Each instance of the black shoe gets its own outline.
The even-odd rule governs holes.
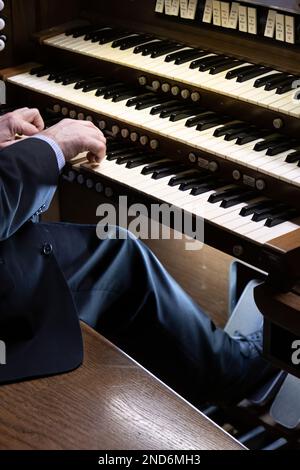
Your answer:
[[[233,334],[232,339],[238,342],[240,346],[240,352],[244,359],[244,373],[242,377],[226,391],[224,392],[222,402],[223,405],[231,405],[236,404],[250,396],[254,391],[258,389],[279,372],[272,364],[262,357],[263,347],[263,330],[261,329],[248,335],[244,335],[237,331]]]
[[[244,357],[249,358],[254,358],[258,356],[262,357],[263,349],[263,330],[261,329],[248,335],[244,335],[237,330],[231,338],[240,343],[240,347],[241,353]]]

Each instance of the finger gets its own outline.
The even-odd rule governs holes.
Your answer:
[[[42,131],[44,129],[45,125],[40,113],[37,109],[26,109],[28,110],[24,110],[22,114],[23,118],[24,119],[35,126],[38,130],[38,131]]]
[[[107,140],[103,133],[99,130],[96,126],[92,125],[89,130],[89,134],[94,138],[99,140],[105,144],[106,146],[106,142]]]
[[[89,153],[90,154],[94,155],[95,161],[95,162],[100,163],[105,158],[106,154],[106,146],[100,140],[96,139],[88,139],[86,143],[86,149]]]
[[[102,143],[102,144],[106,146],[106,143],[107,141],[103,134],[96,128],[90,130],[89,134],[93,139],[97,140]]]
[[[25,121],[20,123],[18,127],[18,134],[22,135],[23,134],[26,136],[33,136],[40,132],[40,131],[35,125]]]
[[[87,160],[88,160],[89,164],[94,165],[98,164],[97,165],[99,164],[97,162],[96,164],[96,159],[95,155],[90,152],[88,152],[86,156]]]
[[[97,133],[97,137],[101,139],[104,142],[106,142],[106,139],[104,135],[100,129],[94,124],[90,121],[86,121],[82,120],[83,121],[71,121],[73,124],[78,126],[79,123],[80,126],[87,127],[92,131],[94,131]]]
[[[27,107],[22,107],[24,108],[20,108],[12,112],[15,113],[17,114],[18,113],[24,114],[22,113],[30,108]]]

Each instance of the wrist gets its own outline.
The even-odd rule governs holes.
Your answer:
[[[65,167],[66,161],[63,151],[59,144],[53,139],[43,134],[38,134],[32,137],[36,138],[48,143],[52,148],[56,156],[58,167],[60,171]]]

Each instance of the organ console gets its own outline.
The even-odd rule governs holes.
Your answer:
[[[154,202],[166,203],[197,218],[204,218],[206,243],[268,274],[267,282],[257,287],[255,293],[257,302],[265,317],[265,354],[272,362],[300,378],[300,365],[292,362],[292,346],[300,335],[299,309],[300,245],[300,143],[299,130],[300,102],[297,88],[300,83],[300,5],[294,0],[219,1],[175,0],[71,1],[31,1],[32,19],[29,26],[23,14],[17,39],[12,40],[11,21],[15,14],[15,2],[0,2],[0,40],[0,58],[3,68],[1,74],[6,83],[8,104],[12,106],[29,105],[46,109],[54,119],[64,117],[92,120],[108,137],[107,160],[98,168],[93,167],[82,157],[67,166],[61,179],[60,196],[62,219],[69,220],[76,209],[77,218],[84,220],[86,201],[95,209],[103,197],[117,203],[119,195],[127,195],[130,201],[150,204]],[[72,207],[72,193],[81,201],[80,207]]]

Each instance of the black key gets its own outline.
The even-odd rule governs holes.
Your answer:
[[[107,157],[110,157],[117,156],[117,158],[122,155],[129,152],[133,152],[137,150],[137,147],[135,146],[130,145],[126,147],[126,146],[119,144],[119,147],[118,147],[114,149],[108,149],[107,153]]]
[[[61,72],[63,73],[58,74],[55,80],[56,83],[60,83],[66,80],[74,78],[77,78],[77,81],[84,77],[84,75],[82,72],[77,69],[72,68],[66,72]]]
[[[107,160],[109,161],[113,161],[117,160],[120,156],[120,152],[109,152],[106,157]],[[131,150],[128,149],[127,153],[123,149],[122,156],[123,156],[127,155],[131,157],[133,157],[136,155],[137,151],[137,149],[135,148]]]
[[[263,136],[263,132],[256,129],[257,130],[255,130],[248,132],[241,132],[238,137],[236,143],[236,145],[245,145],[255,141],[256,140],[257,140]]]
[[[264,74],[269,72],[272,69],[262,66],[257,66],[255,70],[254,68],[253,70],[247,72],[241,73],[237,76],[237,81],[238,83],[242,83],[247,81]]]
[[[154,172],[152,176],[152,179],[157,180],[162,179],[174,174],[182,173],[183,170],[186,169],[186,166],[182,164],[180,165],[178,162],[178,166],[174,168],[166,168],[160,169]]]
[[[167,54],[170,52],[176,51],[181,49],[185,46],[178,44],[170,44],[170,45],[162,47],[155,51],[151,53],[151,58],[157,58]]]
[[[262,220],[267,219],[271,216],[274,215],[281,214],[283,210],[287,210],[288,206],[284,204],[280,204],[276,205],[272,208],[266,209],[256,210],[252,218],[252,221],[257,222],[264,221]]]
[[[293,152],[286,157],[285,161],[288,163],[295,163],[300,161],[300,152],[299,150],[294,152]]]
[[[186,50],[177,52],[170,54],[165,58],[165,62],[170,62],[174,61],[176,65],[187,62],[195,58],[200,58],[202,54],[206,54],[208,53],[201,50],[193,49],[188,49],[190,50]]]
[[[51,69],[49,68],[51,67],[47,66],[42,65],[42,66],[35,67],[30,70],[30,75],[36,75],[37,77],[41,77],[45,76],[49,74]]]
[[[256,210],[258,210],[266,208],[272,208],[270,207],[274,206],[274,202],[270,200],[266,200],[264,201],[260,201],[248,204],[248,205],[242,208],[239,215],[243,217],[246,217],[251,215],[255,213]]]
[[[105,36],[106,37],[100,38],[99,43],[100,45],[104,45],[114,41],[115,40],[121,38],[127,37],[130,33],[131,32],[118,31],[116,31],[114,32]]]
[[[241,74],[245,73],[249,73],[257,69],[257,66],[253,64],[254,65],[249,65],[238,67],[237,69],[230,71],[227,73],[225,78],[228,80],[230,80],[236,78]]]
[[[127,145],[129,144],[125,141],[118,140],[111,137],[107,139],[107,148],[108,150],[118,148],[122,148],[123,145]]]
[[[221,205],[222,208],[228,208],[233,207],[247,201],[252,200],[253,200],[256,195],[257,194],[253,191],[248,191],[243,192],[243,194],[233,195],[225,197],[222,202]]]
[[[167,98],[165,96],[165,99],[159,96],[155,96],[157,97],[150,98],[147,100],[143,100],[136,105],[136,110],[141,110],[149,108],[151,108],[155,105],[157,104],[158,105],[164,102],[164,101],[167,102]],[[151,113],[152,115],[152,112]]]
[[[212,61],[212,62],[220,57],[221,56],[214,55],[216,54],[212,55],[210,53],[206,53],[202,58],[192,61],[189,67],[190,69],[194,69],[199,68],[201,64],[205,63],[207,63],[202,61],[206,61]],[[207,56],[209,57],[206,57]]]
[[[147,46],[149,47],[154,45],[155,44],[159,43],[160,41],[156,39],[154,39],[148,43],[139,45],[136,46],[133,51],[134,54],[142,54],[144,50],[145,50]]]
[[[108,161],[114,161],[123,158],[128,157],[128,160],[132,159],[135,157],[143,154],[144,155],[145,154],[145,150],[140,150],[136,147],[132,148],[129,147],[128,149],[123,149],[123,152],[116,152],[118,151],[110,152],[108,153],[107,158]]]
[[[300,211],[292,208],[275,215],[268,218],[264,226],[271,227],[277,226],[285,222],[290,221],[300,216]]]
[[[131,161],[140,156],[145,156],[145,151],[143,150],[139,150],[135,149],[135,152],[129,153],[118,157],[116,163],[119,165],[127,164],[130,160]]]
[[[75,84],[74,88],[76,89],[80,89],[90,84],[96,83],[99,81],[103,80],[103,77],[101,76],[96,76],[98,77],[89,78],[85,78],[80,80]]]
[[[114,95],[118,92],[120,92],[128,90],[128,85],[122,84],[124,85],[117,85],[113,87],[107,87],[106,91],[103,96],[104,99],[107,100],[113,98]]]
[[[207,180],[207,182],[203,182],[202,184],[195,185],[192,190],[190,194],[193,196],[204,194],[210,191],[215,190],[223,186],[224,186],[224,182],[217,181],[214,179],[210,180]]]
[[[86,85],[82,88],[82,92],[86,93],[95,90],[97,90],[101,87],[105,86],[105,87],[109,86],[110,82],[104,79],[97,81],[99,82],[90,83]]]
[[[94,38],[100,36],[98,35],[102,33],[105,34],[112,31],[112,28],[108,27],[97,27],[90,31],[89,31],[85,34],[84,39],[86,41],[94,40]]]
[[[186,119],[191,116],[193,116],[200,112],[198,109],[195,109],[195,106],[192,105],[192,107],[187,107],[186,109],[178,111],[173,112],[170,117],[170,121],[173,122],[175,122]]]
[[[181,65],[185,63],[189,62],[194,59],[199,59],[202,57],[203,57],[208,54],[208,51],[202,50],[204,51],[196,51],[196,49],[194,53],[189,52],[191,53],[188,54],[187,52],[183,57],[183,55],[175,60],[175,65]]]
[[[233,129],[241,131],[241,130],[245,128],[246,123],[241,121],[236,121],[238,122],[232,122],[219,128],[214,131],[214,137],[220,137],[225,136],[227,132],[233,130]]]
[[[148,51],[148,48],[153,46],[153,47],[157,44],[161,42],[160,40],[154,40],[148,43],[139,45],[134,48],[133,53],[136,54],[141,54],[146,48]]]
[[[184,183],[194,183],[198,181],[199,181],[199,177],[201,176],[201,172],[196,170],[190,169],[180,174],[176,176],[175,176],[169,181],[168,185],[172,187],[183,184]],[[208,171],[206,175],[209,175]]]
[[[104,45],[114,41],[115,40],[121,38],[127,37],[130,33],[128,31],[110,30],[112,31],[106,30],[108,31],[104,31],[97,34],[92,38],[92,42],[99,42],[100,45]]]
[[[252,134],[253,133],[255,133],[260,132],[253,126],[248,127],[244,130],[245,129],[239,130],[235,130],[233,129],[228,131],[225,135],[225,140],[232,140],[237,139],[236,145],[237,144],[239,139]]]
[[[239,65],[243,64],[243,61],[235,59],[229,59],[228,57],[227,61],[222,64],[218,65],[214,65],[210,70],[210,74],[213,75],[223,72],[232,68]]]
[[[155,41],[155,42],[144,45],[138,46],[134,49],[134,53],[139,54],[137,53],[142,53],[143,56],[151,55],[153,53],[166,46],[170,45],[171,41],[167,40],[161,40],[159,41]]]
[[[180,102],[177,100],[172,100],[170,101],[166,101],[165,103],[159,104],[153,108],[150,112],[151,115],[156,115],[161,113],[161,112],[170,108],[172,108],[178,104]]]
[[[154,162],[160,158],[153,153],[148,152],[144,150],[138,150],[140,151],[136,151],[136,154],[132,156],[125,155],[118,158],[116,162],[119,165],[126,165],[127,169],[128,167],[127,165],[133,162],[137,162],[137,166],[141,166],[140,163],[141,161],[145,162],[143,164]]]
[[[200,61],[202,61],[199,66],[199,70],[200,72],[204,72],[210,70],[213,66],[218,65],[222,65],[220,64],[226,63],[227,57],[221,56],[214,56],[216,57],[212,57],[200,59]]]
[[[196,116],[189,119],[187,121],[185,125],[185,126],[190,128],[195,126],[199,123],[203,121],[201,120],[207,117],[218,117],[217,114],[211,111],[204,111]]]
[[[174,106],[164,110],[160,113],[160,118],[164,119],[169,118],[172,114],[173,113],[177,111],[180,111],[185,109],[185,103],[177,103],[179,104],[175,105]]]
[[[221,202],[221,201],[227,197],[235,195],[242,195],[240,194],[244,191],[240,188],[235,187],[233,188],[224,189],[219,191],[218,191],[214,194],[210,195],[208,202],[213,204]]]
[[[132,150],[136,148],[136,145],[134,145],[130,142],[118,140],[116,141],[113,139],[107,139],[107,155],[108,155],[113,152],[117,152],[119,154],[128,150]]]
[[[140,101],[140,104],[143,100],[147,100],[149,98],[153,98],[157,95],[153,93],[144,93],[131,99],[127,101],[126,106],[128,106],[128,108],[133,107],[131,106],[136,106]]]
[[[143,167],[142,174],[144,175],[148,175],[152,174],[156,171],[164,168],[165,169],[174,167],[178,165],[178,162],[173,160],[166,159],[162,162],[158,162],[148,165],[144,168]]]
[[[117,39],[116,40],[112,42],[112,48],[117,48],[121,46],[122,44],[126,44],[130,39],[135,38],[135,39],[139,36],[132,36],[132,34],[128,35],[121,38]]]
[[[72,75],[67,76],[69,77],[64,77],[62,81],[62,85],[65,86],[73,84],[75,84],[82,78],[82,74],[80,77],[78,74],[74,74]]]
[[[280,79],[280,77],[276,79],[272,78],[267,82],[264,89],[267,91],[271,91],[277,88],[282,84],[285,84],[286,82],[290,77],[291,76],[284,76],[282,77]]]
[[[143,166],[148,163],[154,162],[158,162],[162,160],[162,157],[159,155],[153,155],[147,156],[149,155],[145,156],[142,156],[132,159],[127,163],[126,168],[131,169],[137,168],[138,167]]]
[[[274,134],[269,137],[265,138],[263,141],[259,142],[255,145],[253,150],[258,152],[263,151],[268,149],[270,145],[271,145],[274,143],[279,143],[284,142],[286,141],[286,137],[284,137],[278,134]]]
[[[265,86],[269,80],[276,79],[283,76],[283,75],[287,75],[280,72],[279,73],[271,74],[261,78],[259,78],[255,81],[254,86],[255,88],[259,88]]]
[[[244,131],[248,131],[249,129],[249,125],[245,125],[245,126],[238,130],[234,129],[228,130],[225,135],[224,140],[227,141],[232,141],[238,138],[240,133]]]
[[[131,99],[130,98],[126,104],[127,107],[131,107],[135,106],[140,102],[142,102],[142,100],[155,97],[156,95],[153,93],[145,93],[141,95]]]
[[[78,38],[85,35],[86,34],[91,31],[95,30],[95,25],[84,25],[86,26],[72,28],[66,31],[65,34],[67,36],[73,36],[74,38]]]
[[[142,93],[142,91],[135,88],[131,89],[129,89],[125,91],[120,91],[115,94],[112,101],[116,103],[119,102],[126,100],[131,97],[135,97]]]
[[[291,141],[287,142],[283,142],[278,144],[274,144],[269,147],[267,151],[266,155],[271,156],[275,156],[279,154],[288,150],[291,150],[295,147],[299,147],[299,143],[298,142],[298,146],[296,142]]]
[[[214,180],[211,175],[211,172],[210,175],[206,175],[205,177],[200,177],[189,180],[191,181],[186,181],[182,182],[179,186],[179,190],[183,192],[194,190],[198,188],[203,185],[212,184]]]
[[[227,122],[230,121],[230,118],[225,116],[218,116],[214,117],[212,116],[200,120],[196,128],[197,131],[204,131],[210,129]]]
[[[101,86],[97,89],[96,96],[101,96],[108,92],[109,91],[116,91],[121,88],[124,87],[124,83],[118,82],[120,83],[117,83],[109,85],[105,85]]]
[[[66,84],[76,83],[80,78],[83,78],[83,74],[77,70],[73,70],[75,69],[72,70],[64,73],[58,74],[55,80],[55,83],[59,83]]]
[[[99,42],[99,44],[103,44],[109,42],[111,42],[121,37],[125,37],[129,35],[131,33],[124,31],[120,31],[119,29],[107,28],[101,28],[91,32],[85,36],[85,40],[89,40],[94,43]]]
[[[277,94],[281,95],[290,91],[295,88],[294,85],[294,83],[300,78],[296,77],[291,77],[293,78],[288,79],[282,84],[277,88],[276,93]]]
[[[121,50],[127,50],[137,46],[138,45],[147,43],[153,40],[154,39],[152,36],[148,35],[140,35],[135,37],[129,38],[125,41],[121,42],[120,49]]]
[[[64,76],[64,74],[69,75],[67,74],[72,73],[74,72],[74,68],[70,68],[69,66],[65,68],[57,68],[59,69],[54,68],[50,71],[48,79],[48,81],[54,81],[58,79],[60,81],[62,81],[62,79]]]

